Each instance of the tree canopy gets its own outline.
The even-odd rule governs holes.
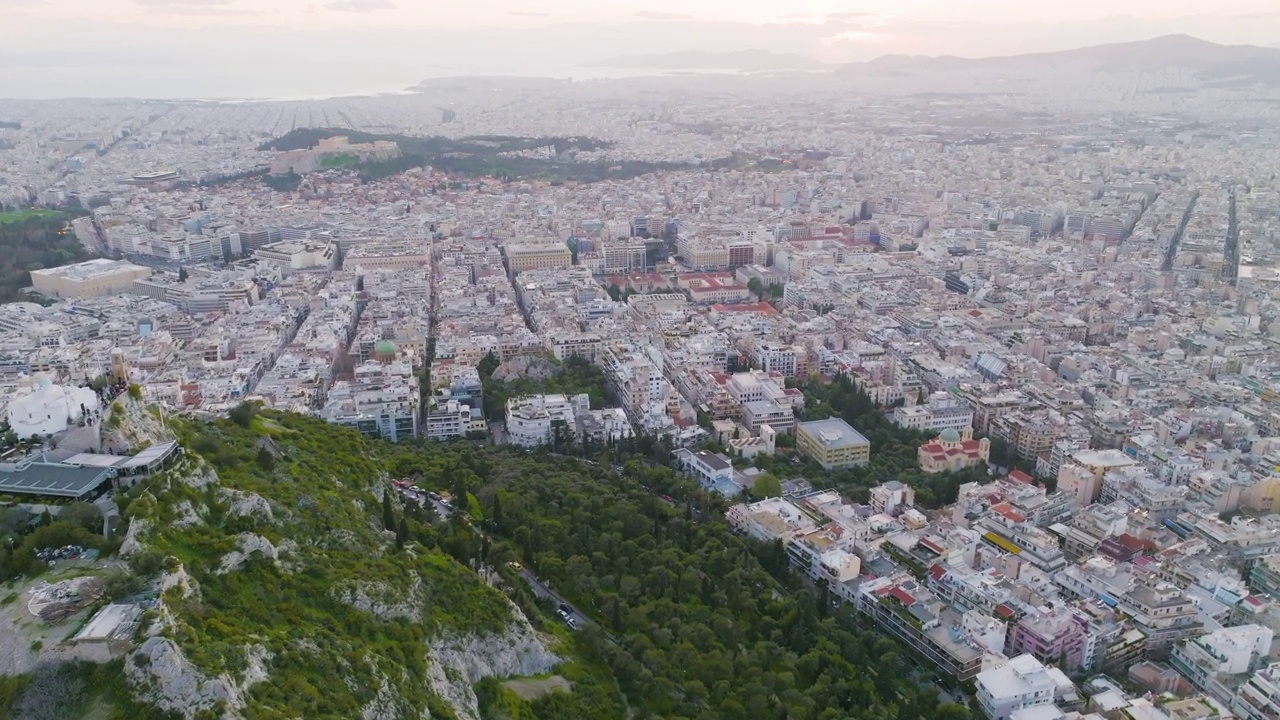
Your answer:
[[[827,473],[813,463],[802,469],[795,469],[779,463],[776,472],[803,472],[806,478],[846,491],[854,500],[861,500],[866,490],[889,480],[899,480],[915,488],[917,505],[927,508],[938,508],[956,501],[960,485],[971,481],[986,482],[990,480],[985,467],[972,468],[964,471],[932,474],[922,472],[918,466],[918,447],[932,438],[932,434],[899,427],[890,420],[890,409],[877,406],[870,396],[846,375],[840,375],[826,383],[815,379],[798,385],[805,393],[807,404],[801,415],[801,420],[816,420],[833,416],[842,418],[871,442],[871,458],[867,466]]]
[[[0,213],[0,302],[10,302],[21,299],[20,290],[31,285],[30,271],[83,261],[94,256],[84,246],[66,223],[76,215],[65,211],[23,211],[16,213]]]

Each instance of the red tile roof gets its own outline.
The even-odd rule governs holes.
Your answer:
[[[1129,550],[1136,551],[1140,551],[1146,547],[1146,543],[1141,539],[1128,533],[1123,533],[1116,537],[1116,541]]]
[[[1034,484],[1034,479],[1029,475],[1023,471],[1015,469],[1008,474],[1008,479],[1021,483],[1030,485]]]
[[[900,587],[894,587],[889,592],[889,594],[900,601],[905,606],[909,606],[916,603],[916,598],[904,590]]]
[[[1013,522],[1025,522],[1026,516],[1014,509],[1009,503],[1005,502],[992,507],[992,511],[1001,515]]]

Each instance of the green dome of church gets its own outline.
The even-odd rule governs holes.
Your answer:
[[[378,342],[377,342],[374,348],[375,353],[379,355],[394,355],[397,351],[397,346],[392,340],[383,340]]]
[[[961,441],[961,436],[959,432],[953,428],[949,428],[940,433],[940,441],[946,443],[955,443]]]

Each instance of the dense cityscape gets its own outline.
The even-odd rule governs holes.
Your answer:
[[[141,544],[136,488],[213,464],[226,479],[235,463],[214,460],[237,426],[267,428],[241,458],[270,476],[292,455],[276,447],[308,417],[428,456],[467,447],[581,464],[635,486],[659,470],[679,480],[658,495],[688,522],[722,523],[790,588],[853,627],[886,635],[936,702],[899,717],[1176,720],[1280,718],[1280,138],[1274,104],[1206,90],[1194,103],[1154,91],[1076,105],[1037,94],[863,96],[730,82],[718,93],[685,78],[575,82],[505,79],[426,82],[411,94],[298,102],[0,101],[0,230],[14,273],[0,309],[0,402],[7,406],[0,477],[8,565],[39,526],[96,507],[88,526]],[[503,490],[490,495],[455,466],[437,477],[392,454],[419,475],[384,469],[381,515],[400,550],[417,538],[407,519],[443,526],[471,499],[477,542],[509,543],[513,556],[499,564],[466,555],[478,573],[530,584],[559,633],[624,632],[621,612],[563,577],[503,522]],[[61,640],[60,658],[160,661],[155,641],[133,636],[155,610],[134,592],[96,605]],[[39,572],[6,571],[0,675],[30,673],[42,654],[28,628],[60,594],[34,583]],[[302,717],[242,714],[252,681],[222,695],[161,689],[141,698],[182,717]],[[423,717],[501,718],[479,684],[460,701],[432,682],[452,710],[422,709]],[[674,710],[645,705],[644,717],[736,717],[684,686]],[[282,564],[287,540],[240,531],[233,570],[256,552]],[[186,574],[157,568],[161,609]],[[162,510],[150,526],[196,524],[185,510]],[[856,717],[850,712],[803,715],[779,693],[780,717]],[[366,718],[409,717],[378,699]],[[41,259],[15,259],[32,245],[47,249]]]

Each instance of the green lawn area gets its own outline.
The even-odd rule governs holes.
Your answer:
[[[358,164],[359,160],[356,156],[348,154],[343,154],[336,156],[328,157],[321,159],[321,166],[326,169],[331,169],[352,166]]]
[[[57,218],[63,215],[61,211],[45,209],[29,209],[23,210],[4,212],[0,212],[0,225],[20,222],[32,218]]]

